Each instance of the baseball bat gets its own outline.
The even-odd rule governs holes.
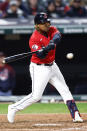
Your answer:
[[[21,59],[31,55],[37,52],[36,50],[35,52],[31,52],[23,53],[11,56],[4,58],[2,62],[2,63],[6,64],[4,63],[8,63]]]

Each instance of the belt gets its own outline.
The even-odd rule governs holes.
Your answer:
[[[53,62],[51,63],[43,64],[35,63],[38,65],[50,66],[54,65],[53,64]]]

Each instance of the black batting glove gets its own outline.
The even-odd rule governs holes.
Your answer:
[[[44,59],[47,55],[48,53],[49,52],[45,50],[45,47],[41,48],[43,49],[38,50],[36,54],[37,54],[37,55],[40,59]]]
[[[42,49],[38,50],[36,54],[37,54],[37,55],[40,59],[44,59],[47,55],[49,51],[54,49],[55,48],[55,44],[54,44],[53,40],[50,40],[49,46],[48,44],[46,47],[42,47]]]
[[[49,45],[46,46],[44,50],[49,52],[49,51],[54,49],[55,48],[55,44],[54,44],[53,40],[50,40],[50,41]]]

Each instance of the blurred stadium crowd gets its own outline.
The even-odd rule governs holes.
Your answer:
[[[48,16],[52,18],[57,18],[74,17],[87,17],[87,0],[0,0],[0,18],[28,18],[31,14],[33,17],[36,13],[40,12],[44,12],[48,13]]]

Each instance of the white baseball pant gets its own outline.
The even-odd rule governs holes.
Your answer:
[[[32,93],[28,95],[18,102],[17,102],[14,104],[12,104],[13,108],[14,108],[18,111],[19,110],[21,110],[40,100],[47,84],[48,82],[50,83],[55,87],[62,97],[66,105],[67,100],[72,100],[73,98],[71,92],[70,92],[68,87],[65,82],[63,75],[61,74],[60,70],[55,62],[54,62],[52,66],[45,66],[43,63],[42,65],[38,65],[36,64],[31,62],[30,67],[30,73],[32,80]]]

